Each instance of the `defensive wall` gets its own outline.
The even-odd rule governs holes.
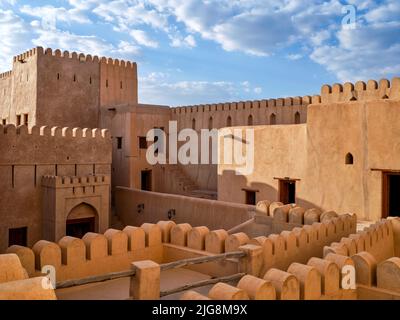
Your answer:
[[[0,201],[0,214],[2,222],[0,226],[0,251],[3,252],[8,246],[9,229],[27,227],[27,244],[31,245],[45,236],[43,226],[44,196],[42,182],[42,176],[73,177],[106,176],[105,184],[110,184],[111,164],[111,140],[107,130],[60,127],[33,126],[29,130],[27,126],[0,125],[0,150],[5,151],[0,154],[0,187],[2,194]],[[109,186],[105,194],[109,194]],[[80,196],[76,193],[75,200]],[[104,214],[108,215],[108,209]]]

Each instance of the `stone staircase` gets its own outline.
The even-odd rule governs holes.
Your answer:
[[[173,179],[170,180],[173,181],[173,190],[175,189],[176,191],[181,193],[187,195],[194,190],[197,190],[198,188],[196,184],[180,169],[178,165],[170,165],[168,169],[169,173],[172,175]]]

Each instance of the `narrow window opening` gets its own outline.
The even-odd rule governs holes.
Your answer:
[[[107,79],[106,82],[106,88],[108,88],[109,84]]]
[[[16,125],[19,126],[21,125],[21,115],[17,115],[17,118]]]
[[[60,73],[57,73],[57,80],[61,79],[60,78]]]
[[[209,119],[208,125],[208,129],[211,130],[212,130],[213,126],[213,119],[211,116]]]
[[[139,148],[142,149],[147,149],[147,141],[146,137],[139,137]]]
[[[74,75],[73,80],[75,83],[76,81],[76,75]]]
[[[117,137],[117,149],[122,149],[122,137]]]
[[[253,119],[252,115],[249,115],[247,123],[249,126],[253,125]]]
[[[295,119],[294,120],[295,124],[300,124],[300,114],[301,113],[297,112],[295,114]]]
[[[351,153],[347,153],[345,159],[346,166],[347,165],[353,165],[354,163],[354,158],[352,154]]]
[[[28,119],[29,121],[28,116],[29,118],[28,114],[24,114],[24,125],[28,126]]]
[[[15,174],[15,167],[13,164],[11,170],[12,168],[11,176],[12,174],[12,182],[11,180],[12,184],[12,188],[16,187],[15,186],[15,176],[14,178]]]
[[[227,127],[231,127],[232,125],[232,120],[231,116],[228,116],[227,121],[226,125],[227,123]]]
[[[120,89],[123,89],[123,82],[121,80],[120,85]]]
[[[196,120],[194,119],[192,119],[192,129],[195,130],[196,130]]]
[[[271,125],[275,125],[276,123],[276,116],[273,112],[270,116],[270,123]]]

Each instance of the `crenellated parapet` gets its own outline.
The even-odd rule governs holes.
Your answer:
[[[8,72],[0,73],[0,79],[7,79],[11,77],[12,75],[12,71],[6,71]]]
[[[98,175],[78,176],[80,177],[74,176],[51,176],[47,175],[42,177],[42,186],[46,187],[55,188],[83,187],[101,185],[109,185],[111,180],[109,175]]]
[[[104,57],[100,57],[96,55],[92,56],[93,55],[80,53],[74,51],[70,53],[68,50],[62,51],[59,49],[54,50],[50,48],[45,49],[41,47],[38,47],[20,56],[29,55],[31,51],[35,54],[50,57],[54,57],[67,59],[81,61],[79,62],[97,63],[108,64],[125,68],[133,68],[137,63],[128,61]]]
[[[283,231],[279,234],[272,234],[267,237],[263,236],[251,239],[245,233],[241,232],[230,234],[225,230],[221,229],[217,230],[210,230],[204,226],[193,227],[188,223],[178,224],[172,221],[162,221],[158,223],[162,233],[163,242],[176,246],[187,247],[188,249],[204,251],[214,254],[236,251],[242,246],[249,244],[262,247],[262,258],[263,262],[259,272],[265,272],[271,268],[286,269],[291,263],[296,262],[306,263],[312,257],[322,257],[324,247],[347,236],[356,230],[356,216],[347,214],[331,216],[328,214],[320,222],[316,222],[302,227],[297,227],[290,231]]]
[[[162,262],[162,252],[161,231],[157,225],[145,224],[140,227],[127,226],[123,230],[109,229],[103,234],[89,232],[82,239],[66,236],[61,238],[57,243],[44,240],[37,241],[32,248],[17,246],[12,246],[7,249],[7,253],[14,253],[19,257],[22,265],[28,273],[30,277],[39,276],[43,267],[50,265],[55,267],[57,282],[71,279],[75,279],[89,276],[105,274],[110,272],[125,271],[130,269],[132,262],[145,259],[150,259],[158,262]]]
[[[53,137],[63,137],[86,138],[97,138],[110,139],[110,133],[108,129],[104,129],[94,128],[95,129],[83,128],[56,127],[42,126],[34,126],[29,128],[25,125],[16,126],[13,124],[9,124],[4,126],[0,124],[0,135],[18,135],[22,136],[24,135],[28,135],[32,137],[36,136]]]
[[[353,84],[349,82],[342,84],[337,83],[331,86],[327,85],[322,86],[321,91],[321,103],[347,102],[356,101],[364,101],[386,99],[400,99],[400,78],[395,77],[390,81],[386,79],[381,79],[379,82],[375,80],[370,80],[366,83],[363,81],[359,81]]]
[[[304,96],[302,97],[298,96],[296,97],[290,97],[273,99],[249,101],[231,102],[211,104],[206,104],[186,106],[179,106],[172,109],[172,113],[177,114],[194,113],[201,112],[224,111],[246,110],[259,109],[278,107],[302,106],[306,106],[312,102],[312,96]]]
[[[14,63],[19,61],[22,62],[27,59],[32,57],[37,56],[40,51],[39,47],[35,48],[33,48],[20,54],[13,57],[13,61]]]

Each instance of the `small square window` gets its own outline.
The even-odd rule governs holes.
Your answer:
[[[256,191],[248,190],[244,190],[245,192],[245,200],[246,204],[251,205],[256,205]]]
[[[142,149],[147,149],[148,145],[147,146],[147,141],[146,137],[139,137],[139,148]]]
[[[20,228],[15,228],[9,229],[9,246],[16,245],[23,246],[27,246],[27,227],[24,227]]]

